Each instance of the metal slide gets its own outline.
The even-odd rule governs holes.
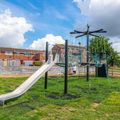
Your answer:
[[[21,96],[23,94],[35,84],[40,78],[41,77],[46,73],[44,72],[47,72],[50,68],[51,70],[51,68],[57,61],[57,56],[56,54],[54,61],[48,62],[47,62],[43,65],[34,73],[25,81],[18,87],[12,92],[5,94],[0,95],[0,101],[3,102],[4,105],[4,101],[14,98]]]

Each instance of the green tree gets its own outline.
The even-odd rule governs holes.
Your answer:
[[[92,56],[93,56],[97,54],[99,56],[99,60],[103,60],[102,59],[106,58],[108,64],[112,66],[115,65],[120,65],[120,57],[117,52],[113,49],[110,42],[109,43],[109,39],[103,36],[99,36],[101,37],[95,37],[91,39],[90,44],[90,52]]]

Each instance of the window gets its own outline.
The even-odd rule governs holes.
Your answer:
[[[5,51],[5,55],[13,55],[13,51]]]

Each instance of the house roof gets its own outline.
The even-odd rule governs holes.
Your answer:
[[[26,49],[14,48],[2,47],[0,47],[0,51],[5,50],[17,52],[24,52],[37,53],[44,53],[46,51],[42,50],[36,50]]]
[[[85,49],[85,47],[84,46],[72,45],[68,45],[68,47],[75,48],[81,48]],[[64,49],[64,44],[57,44],[54,46],[57,46],[59,48]]]

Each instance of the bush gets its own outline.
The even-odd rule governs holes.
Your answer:
[[[35,66],[41,66],[43,63],[40,61],[34,61],[33,64]]]

